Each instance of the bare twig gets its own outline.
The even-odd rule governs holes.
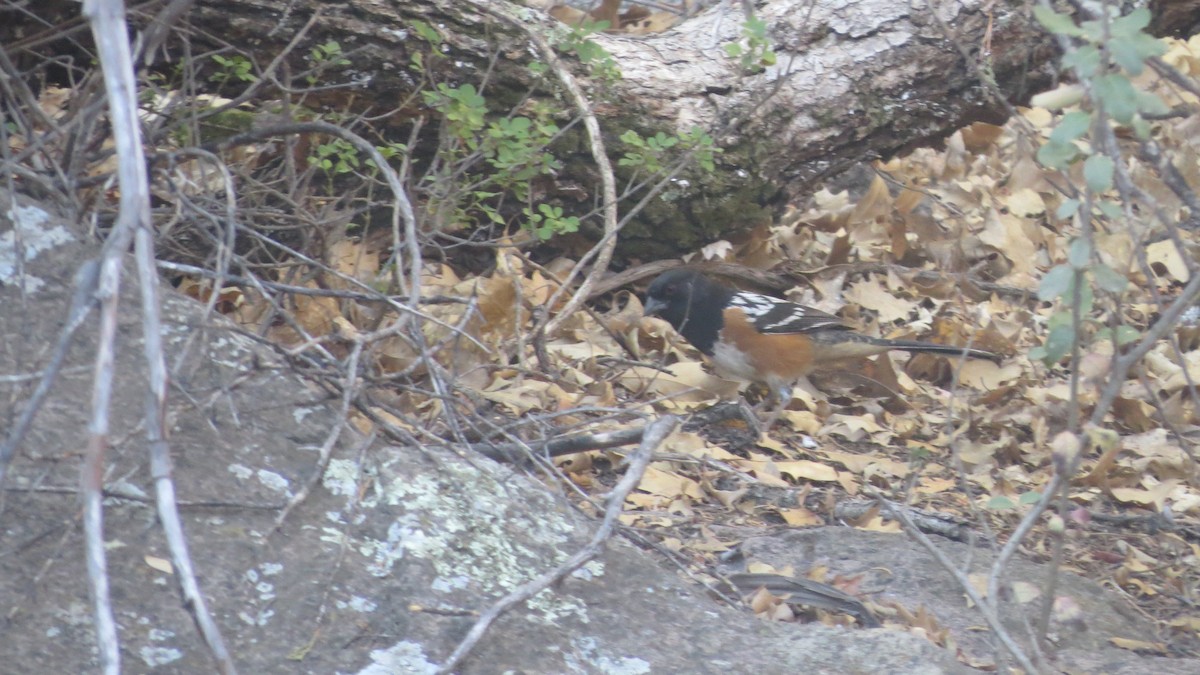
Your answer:
[[[1008,632],[1000,620],[995,602],[996,598],[982,598],[970,580],[913,522],[904,507],[892,503],[871,487],[867,486],[866,490],[890,516],[898,521],[909,536],[922,545],[955,580],[963,591],[979,610],[988,626],[1017,663],[1028,673],[1040,672]]]
[[[272,136],[284,134],[319,133],[341,138],[369,157],[382,174],[393,194],[392,225],[393,247],[397,254],[402,250],[407,252],[409,269],[407,280],[399,273],[403,265],[396,265],[397,285],[408,294],[411,307],[420,305],[421,270],[420,263],[422,258],[415,214],[411,203],[397,173],[374,145],[359,135],[339,126],[323,122],[316,121],[301,123],[278,125],[258,130],[253,130],[224,139],[217,143],[207,145],[203,148],[213,152]]]
[[[938,512],[910,508],[907,512],[915,527],[924,532],[938,535],[954,541],[966,542],[972,538],[972,534],[967,523],[960,519]],[[865,501],[853,501],[851,502],[840,502],[834,507],[833,516],[839,520],[858,520],[867,514],[876,505]]]
[[[102,672],[114,675],[120,672],[120,650],[115,620],[112,609],[104,545],[102,492],[105,454],[108,445],[110,396],[112,392],[115,343],[122,257],[142,219],[148,215],[148,202],[139,205],[136,195],[147,195],[144,164],[140,161],[121,162],[119,168],[121,191],[119,212],[114,230],[103,249],[96,294],[101,306],[99,337],[96,356],[88,440],[81,478],[87,573],[92,592],[94,617]],[[134,157],[140,147],[140,135],[135,116],[134,87],[123,3],[119,0],[86,0],[82,12],[90,23],[97,46],[108,94],[110,111],[118,152],[122,158]]]
[[[152,66],[154,61],[154,53],[166,40],[170,30],[191,8],[196,0],[171,0],[166,6],[161,9],[147,25],[134,50],[136,54],[142,58],[146,67]]]
[[[89,577],[92,586],[102,665],[106,672],[119,673],[119,646],[108,593],[102,526],[102,494],[104,454],[108,441],[108,413],[112,384],[115,335],[120,286],[121,262],[132,238],[135,242],[142,301],[144,352],[147,360],[150,395],[146,424],[158,510],[184,602],[222,673],[235,673],[233,662],[196,582],[174,497],[169,450],[165,435],[167,381],[150,221],[149,190],[137,111],[136,86],[122,0],[86,0],[84,7],[98,49],[119,163],[120,205],[115,229],[106,242],[100,264],[98,297],[102,306],[100,343],[97,352],[91,428],[82,482]]]
[[[1066,537],[1064,530],[1055,531],[1049,528],[1051,538],[1051,557],[1047,564],[1047,575],[1042,591],[1042,601],[1035,634],[1035,638],[1039,641],[1043,640],[1048,636],[1054,601],[1058,594],[1061,567],[1064,561]],[[1065,483],[1060,489],[1058,497],[1060,510],[1065,512],[1070,505],[1069,494],[1069,484]]]
[[[354,497],[347,509],[346,516],[341,522],[344,536],[339,537],[340,544],[335,561],[328,572],[328,582],[323,584],[324,588],[316,616],[312,621],[313,631],[309,640],[302,649],[305,653],[314,645],[324,631],[324,619],[328,614],[331,596],[339,586],[336,582],[339,576],[347,554],[352,547],[353,538],[344,532],[356,521],[354,516],[361,507],[359,500],[363,478],[365,456],[369,447],[373,444],[376,435],[373,430],[359,447],[355,464],[357,468],[353,490],[349,493]]]
[[[249,285],[296,295],[314,297],[325,297],[368,302],[384,302],[394,306],[404,299],[398,296],[391,296],[377,292],[361,292],[328,288],[315,288],[275,282],[264,279],[252,279],[246,276],[219,273],[191,265],[169,261],[160,260],[155,263],[161,269],[187,275],[216,280],[220,279],[227,283],[239,285]],[[421,297],[421,305],[466,304],[470,301],[466,298],[442,295]],[[421,316],[423,321],[429,317]]]
[[[535,453],[555,457],[594,450],[623,446],[641,441],[648,429],[638,428],[606,432],[590,433],[554,438],[542,443],[511,443],[499,445],[480,443],[470,446],[477,452],[496,461],[511,461],[515,457],[524,457],[526,452],[531,450]]]
[[[591,153],[601,180],[604,236],[588,254],[583,256],[562,281],[561,285],[545,304],[552,308],[556,307],[563,294],[585,265],[595,260],[590,271],[577,289],[553,317],[549,315],[534,330],[535,335],[543,331],[552,336],[562,324],[588,299],[591,289],[607,270],[617,243],[618,221],[616,180],[605,147],[600,126],[586,95],[573,75],[558,57],[556,52],[539,32],[508,12],[476,2],[479,9],[506,22],[522,31],[537,48],[545,62],[555,74],[567,92],[583,122],[589,141]]]
[[[337,419],[322,445],[313,473],[306,482],[279,514],[276,519],[274,530],[279,530],[292,510],[306,499],[318,482],[319,483],[327,468],[334,448],[346,425],[352,403],[358,392],[357,377],[360,357],[365,343],[361,340],[356,340],[349,357],[346,361],[345,383],[342,389],[342,405]],[[364,442],[369,445],[375,436],[373,431]]]
[[[949,281],[957,284],[967,297],[993,294],[1022,301],[1034,299],[1037,295],[1032,291],[972,278],[959,274],[950,274],[932,270],[921,270],[894,264],[867,262],[832,265],[814,270],[800,270],[786,263],[771,271],[757,269],[734,263],[718,262],[694,263],[697,268],[710,273],[751,283],[765,290],[781,292],[794,288],[798,278],[805,278],[831,271],[865,274],[883,272],[895,272],[902,275],[911,275],[914,281],[930,284]],[[625,270],[606,278],[593,287],[590,297],[594,298],[616,290],[624,286],[683,265],[679,260],[658,260]]]
[[[1093,427],[1101,427],[1105,417],[1119,394],[1129,370],[1145,356],[1167,332],[1176,326],[1181,315],[1200,299],[1200,275],[1195,275],[1172,304],[1166,309],[1135,345],[1123,354],[1115,358],[1109,377],[1093,410],[1089,423]],[[1077,470],[1086,456],[1081,447],[1072,456],[1070,461],[1060,466],[1056,464],[1054,476],[1043,488],[1041,497],[1025,515],[995,560],[992,575],[997,574],[1014,554],[1021,543],[1044,513],[1059,496],[1060,492]],[[1079,442],[1083,443],[1082,433]]]
[[[242,502],[219,500],[178,500],[177,504],[182,507],[248,510],[277,511],[284,507],[283,503],[264,503]],[[46,494],[80,495],[78,487],[44,485],[30,487],[9,486],[2,489],[7,492]],[[140,503],[149,503],[153,500],[145,494],[138,494],[122,488],[110,486],[103,489],[102,493],[105,498]]]
[[[96,354],[91,417],[80,486],[84,513],[85,548],[88,580],[92,590],[94,615],[102,671],[114,675],[120,672],[119,644],[115,621],[112,611],[104,546],[102,493],[104,466],[104,456],[108,443],[109,420],[108,414],[112,385],[120,267],[119,254],[110,254],[103,262],[97,295],[101,303],[99,337]]]
[[[60,331],[49,365],[42,372],[36,389],[25,405],[17,422],[12,426],[0,447],[0,486],[3,485],[8,466],[16,450],[21,444],[42,404],[45,400],[66,359],[74,334],[83,323],[96,302],[95,290],[99,281],[100,265],[95,259],[83,262],[75,276],[75,288],[64,327]]]
[[[862,627],[880,627],[880,622],[860,600],[830,585],[799,577],[792,577],[768,573],[734,573],[724,579],[735,592],[744,597],[762,588],[776,595],[789,595],[787,602],[794,604],[848,614],[856,618]]]
[[[290,512],[306,499],[324,474],[332,455],[332,451],[348,420],[350,409],[360,392],[358,371],[361,354],[366,347],[388,337],[398,334],[403,328],[403,322],[397,320],[387,328],[356,337],[350,354],[346,361],[344,382],[341,386],[342,394],[342,406],[339,412],[338,420],[322,445],[317,463],[313,473],[303,487],[288,503],[276,519],[275,530],[279,529]],[[372,432],[363,442],[363,447],[372,444],[376,432]]]
[[[465,637],[438,671],[443,674],[453,672],[482,638],[492,623],[508,611],[558,582],[601,553],[608,539],[612,536],[624,507],[625,498],[636,487],[649,464],[654,451],[675,428],[679,422],[676,417],[668,415],[649,425],[639,447],[629,458],[629,464],[624,476],[609,494],[604,519],[588,544],[555,568],[515,589],[482,614]]]

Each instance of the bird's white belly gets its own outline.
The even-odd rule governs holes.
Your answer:
[[[744,352],[718,341],[714,346],[711,359],[716,369],[722,376],[737,378],[749,381],[760,381],[760,374],[749,360]]]
[[[720,342],[714,345],[711,360],[718,374],[725,378],[738,379],[765,384],[771,390],[772,394],[777,400],[785,402],[791,400],[793,381],[779,377],[768,372],[763,372],[754,366],[745,353]]]

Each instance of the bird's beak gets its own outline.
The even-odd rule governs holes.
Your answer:
[[[647,298],[644,308],[643,315],[646,316],[658,316],[665,310],[668,308],[668,303],[656,298]]]

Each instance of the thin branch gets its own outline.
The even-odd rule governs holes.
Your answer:
[[[60,330],[49,365],[42,372],[36,389],[23,408],[20,417],[0,446],[0,487],[4,482],[7,469],[16,450],[21,444],[64,364],[74,335],[96,304],[95,290],[99,282],[100,265],[95,259],[83,262],[75,274],[74,291],[64,327]]]
[[[345,380],[342,393],[342,405],[337,421],[330,430],[320,449],[319,457],[312,475],[276,518],[274,529],[279,530],[292,510],[304,501],[324,475],[332,455],[332,451],[346,426],[352,403],[358,392],[357,376],[360,358],[365,342],[360,338],[355,343],[347,360]],[[364,442],[369,445],[373,440],[375,434],[373,431]]]
[[[112,391],[122,256],[128,248],[143,212],[137,201],[138,185],[147,185],[143,161],[123,161],[119,163],[120,205],[115,227],[104,247],[99,268],[96,295],[101,305],[99,336],[96,354],[88,441],[81,476],[87,574],[92,596],[101,670],[110,675],[120,674],[120,645],[111,601],[104,544],[102,490],[105,459],[109,432],[109,412]],[[140,136],[136,121],[131,59],[123,3],[119,0],[85,0],[83,14],[91,24],[107,91],[114,135],[119,157],[135,157],[140,147]]]
[[[944,513],[908,507],[908,513],[915,527],[923,532],[935,534],[950,540],[967,543],[975,536],[966,521]],[[834,507],[833,515],[838,521],[845,520],[855,521],[862,518],[876,507],[872,502],[856,501],[840,502]]]
[[[82,482],[89,577],[93,592],[102,666],[106,673],[118,673],[120,669],[118,638],[110,604],[103,546],[101,487],[103,483],[104,452],[108,442],[108,416],[112,385],[115,335],[120,288],[121,264],[131,239],[135,240],[142,304],[144,351],[148,367],[149,395],[146,425],[158,510],[184,601],[221,673],[234,674],[234,665],[197,584],[174,498],[166,423],[165,403],[167,383],[152,236],[150,226],[149,187],[137,111],[136,89],[124,7],[122,0],[86,0],[83,12],[90,22],[101,64],[118,159],[120,198],[116,227],[103,248],[98,295],[102,307],[100,344],[97,351],[91,428]]]
[[[470,446],[475,451],[494,460],[502,462],[512,461],[517,457],[526,457],[525,453],[531,451],[536,454],[543,454],[550,457],[556,457],[588,451],[622,446],[640,442],[649,427],[615,431],[580,434],[549,439],[543,443],[510,443],[498,445],[486,443],[477,443]]]
[[[650,462],[654,451],[677,426],[678,418],[667,415],[648,426],[639,448],[629,457],[629,464],[625,474],[609,495],[604,518],[600,526],[588,544],[554,569],[518,587],[483,613],[438,672],[444,674],[453,672],[483,637],[491,625],[505,613],[544,590],[556,584],[600,554],[615,530],[627,496],[637,486]]]
[[[591,269],[578,288],[556,314],[545,323],[540,322],[533,332],[537,334],[543,330],[550,336],[588,299],[591,289],[606,272],[617,243],[618,221],[616,182],[603,140],[601,128],[586,95],[575,78],[559,58],[553,47],[525,22],[501,10],[475,2],[476,7],[500,19],[522,31],[535,46],[566,90],[584,123],[592,156],[601,179],[604,231],[604,236],[588,254],[582,257],[566,276],[561,285],[545,304],[549,307],[556,307],[563,294],[587,263],[595,259]]]
[[[325,297],[366,302],[384,302],[394,307],[405,299],[398,296],[392,296],[377,292],[360,292],[327,288],[300,286],[231,274],[224,274],[191,265],[169,261],[159,260],[155,264],[161,269],[186,275],[216,280],[222,280],[230,284],[250,286],[303,296],[314,297]],[[441,295],[421,297],[420,305],[466,304],[470,302],[467,298]],[[421,320],[429,320],[423,314]]]
[[[354,146],[357,150],[369,156],[375,166],[382,174],[393,194],[392,224],[393,246],[397,252],[403,250],[408,253],[409,272],[407,284],[401,276],[396,279],[400,287],[407,292],[411,304],[415,307],[420,303],[421,272],[420,263],[422,258],[414,210],[398,175],[374,145],[357,134],[339,126],[323,122],[309,122],[278,125],[250,131],[223,139],[219,142],[201,146],[205,150],[216,152],[273,136],[285,134],[318,133],[338,137]]]
[[[154,54],[157,50],[166,40],[173,26],[177,23],[190,11],[196,0],[172,0],[159,11],[149,22],[139,39],[134,51],[143,61],[144,66],[149,67],[154,64]]]
[[[978,608],[985,621],[1006,649],[1026,673],[1035,673],[1040,672],[1008,632],[1000,620],[995,603],[996,598],[982,598],[968,577],[956,567],[952,561],[917,527],[909,517],[906,509],[892,503],[868,485],[867,491],[889,515],[900,523],[909,536],[922,545],[955,580],[974,605]]]

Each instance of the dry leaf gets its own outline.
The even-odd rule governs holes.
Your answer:
[[[1046,205],[1040,194],[1031,189],[1025,188],[1016,191],[1004,198],[1003,203],[1012,215],[1023,217],[1033,217],[1042,215],[1046,210]]]
[[[698,483],[691,479],[650,466],[646,470],[641,481],[638,485],[638,490],[660,496],[673,498],[683,496],[698,500],[703,499],[703,492]]]
[[[1147,261],[1179,282],[1187,282],[1190,278],[1187,265],[1173,241],[1168,239],[1150,244],[1145,247]]]
[[[798,461],[788,461],[774,462],[780,474],[788,475],[797,480],[805,480],[821,482],[833,482],[837,480],[837,473],[832,467],[816,462],[804,460]]]
[[[823,526],[825,522],[823,518],[809,510],[804,508],[796,508],[794,509],[778,509],[778,513],[789,526],[796,527],[810,527]]]
[[[1118,648],[1142,652],[1147,652],[1165,654],[1167,651],[1166,645],[1162,643],[1145,641],[1141,640],[1116,637],[1110,637],[1109,642]]]
[[[159,557],[149,555],[145,555],[143,559],[146,564],[153,569],[168,574],[174,574],[173,566],[170,560]]]
[[[910,301],[898,298],[881,286],[877,277],[870,277],[860,282],[854,283],[847,289],[845,296],[847,300],[867,309],[877,312],[881,323],[891,323],[906,319],[915,311],[915,303]]]

